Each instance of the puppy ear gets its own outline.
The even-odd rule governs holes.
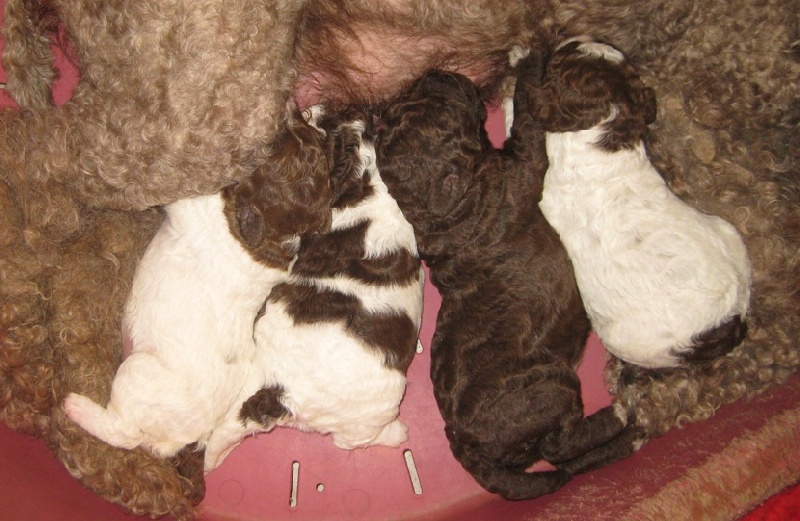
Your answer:
[[[617,91],[620,95],[618,102],[614,104],[618,112],[614,119],[608,125],[608,130],[600,144],[608,150],[612,151],[632,147],[642,139],[647,131],[647,125],[655,121],[656,113],[656,105],[655,94],[652,88],[637,86],[630,87],[621,83]]]
[[[324,144],[324,137],[321,132],[308,124],[298,115],[289,121],[285,132],[274,145],[267,164],[256,172],[252,179],[260,195],[259,209],[275,235],[281,236],[310,233],[327,229],[330,224],[330,205],[331,201],[329,165]]]
[[[241,236],[251,247],[256,248],[263,242],[266,232],[266,224],[263,216],[250,205],[245,200],[241,195],[237,195],[235,204],[236,208],[236,222]]]
[[[452,211],[462,199],[466,191],[466,184],[459,173],[453,172],[446,175],[439,181],[434,180],[430,185],[427,202],[430,213],[436,217],[443,217]],[[456,165],[451,165],[451,169],[455,169],[460,168]]]

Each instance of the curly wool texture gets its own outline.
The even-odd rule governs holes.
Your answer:
[[[117,3],[76,2],[64,0],[6,0],[6,16],[22,3],[43,4],[55,10],[82,72],[71,101],[45,118],[28,122],[28,132],[45,137],[68,133],[65,141],[50,140],[43,150],[70,159],[54,165],[46,156],[24,164],[24,175],[67,182],[79,199],[91,205],[138,209],[201,193],[210,193],[246,176],[266,159],[264,154],[280,126],[294,76],[290,64],[300,0],[266,3],[254,0],[243,0],[233,3],[216,0],[130,3],[122,11]],[[0,128],[12,126],[22,115],[8,110],[0,115]],[[30,100],[34,94],[17,95],[19,101]],[[14,65],[9,72],[20,75],[20,65]],[[23,31],[6,33],[7,39]],[[33,44],[41,46],[46,41],[41,38]]]
[[[160,221],[159,212],[131,213],[112,211],[84,211],[80,235],[64,247],[62,267],[52,279],[52,314],[49,322],[55,367],[59,368],[55,381],[55,394],[61,398],[70,392],[86,394],[104,403],[108,401],[111,381],[120,362],[122,340],[119,328],[119,318],[128,293],[137,261]],[[192,483],[181,477],[170,461],[159,459],[143,449],[128,451],[114,448],[93,437],[68,419],[60,407],[53,409],[51,430],[46,437],[57,459],[87,487],[109,500],[124,506],[133,513],[153,516],[170,514],[181,520],[193,516],[192,502],[202,498],[203,483]]]
[[[47,154],[46,138],[27,131],[45,119],[34,113],[24,113],[14,120],[14,124],[1,129],[0,154],[4,165],[0,186],[2,205],[0,232],[0,280],[2,299],[0,316],[0,419],[16,429],[42,436],[49,428],[49,413],[57,398],[54,388],[54,379],[57,371],[48,330],[52,312],[51,276],[63,265],[63,246],[78,233],[80,220],[78,207],[61,184],[52,183],[35,176],[25,178],[25,165],[30,161],[42,160],[54,164],[64,160],[63,156]]]
[[[10,1],[5,4],[5,22],[3,28],[4,39],[21,42],[21,45],[12,46],[3,52],[3,65],[7,75],[6,89],[18,96],[17,100],[21,106],[42,109],[49,108],[52,104],[52,93],[50,87],[57,76],[50,47],[51,43],[49,35],[57,32],[57,19],[47,5],[37,3]],[[33,12],[34,16],[28,16],[29,11]]]
[[[171,514],[180,520],[193,516],[192,500],[198,501],[203,491],[183,478],[169,462],[158,459],[143,450],[125,451],[113,448],[95,439],[67,419],[59,406],[60,398],[70,391],[86,392],[107,401],[111,380],[121,357],[119,319],[137,260],[159,223],[158,212],[134,213],[82,210],[55,186],[30,183],[0,183],[0,199],[3,207],[0,271],[3,298],[0,331],[0,419],[13,428],[43,437],[59,461],[88,488],[134,513],[153,515]]]
[[[685,201],[703,211],[719,215],[735,225],[744,238],[752,261],[754,281],[749,336],[736,350],[707,367],[689,367],[666,371],[647,371],[612,359],[607,374],[614,395],[633,410],[638,422],[652,435],[661,434],[676,424],[708,418],[722,404],[753,395],[782,382],[800,366],[798,311],[800,307],[800,271],[798,195],[798,86],[800,82],[800,59],[796,19],[790,18],[797,7],[793,1],[776,0],[755,5],[742,2],[725,6],[709,1],[698,3],[647,2],[623,7],[570,6],[561,11],[570,30],[589,31],[624,47],[642,69],[644,83],[654,87],[659,101],[658,119],[651,131],[650,155],[673,189]],[[631,22],[619,25],[620,18]]]
[[[52,260],[45,256],[39,257],[33,254],[23,235],[21,212],[13,195],[5,183],[0,183],[0,238],[0,280],[3,297],[0,315],[0,420],[17,430],[37,435],[45,433],[49,426],[49,411],[56,399],[51,389],[54,372],[51,347],[47,341],[47,271]]]

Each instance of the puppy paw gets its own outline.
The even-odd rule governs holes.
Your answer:
[[[88,397],[74,393],[70,393],[64,400],[63,408],[69,418],[89,432],[92,432],[92,427],[97,424],[105,411],[106,410]]]
[[[69,418],[90,434],[110,445],[121,448],[132,449],[142,443],[142,433],[138,428],[125,425],[118,416],[109,414],[107,409],[85,396],[74,393],[70,393],[64,400],[63,408]]]
[[[530,54],[530,49],[526,47],[518,46],[514,46],[509,52],[509,63],[512,68],[517,67],[520,61],[526,57]]]
[[[620,421],[623,426],[626,426],[628,422],[628,412],[626,408],[623,404],[619,402],[615,402],[613,405],[613,410],[615,415]]]
[[[392,447],[397,447],[408,440],[408,428],[401,420],[396,420],[385,426],[373,443],[374,444]]]

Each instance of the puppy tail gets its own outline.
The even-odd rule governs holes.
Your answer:
[[[550,471],[528,472],[521,470],[513,470],[490,464],[482,464],[466,467],[480,485],[488,491],[499,495],[508,500],[523,500],[530,499],[555,492],[571,479],[571,474],[563,469],[558,469]]]
[[[198,504],[203,498],[205,494],[204,467],[205,448],[197,442],[185,446],[174,456],[170,460],[180,476],[192,483],[192,491],[188,499],[194,504]]]
[[[746,336],[748,328],[746,323],[738,313],[723,324],[694,336],[692,345],[688,350],[674,353],[683,363],[707,364],[731,351],[741,343]]]
[[[118,415],[112,413],[89,398],[75,393],[69,393],[64,402],[64,409],[69,418],[79,425],[90,434],[111,445],[119,448],[132,449],[137,447],[144,441],[140,429],[129,429]]]

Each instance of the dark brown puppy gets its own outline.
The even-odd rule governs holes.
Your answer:
[[[630,442],[615,450],[594,451],[622,433],[627,419],[620,407],[608,407],[584,420],[577,367],[590,328],[565,250],[538,208],[547,161],[543,134],[531,115],[528,91],[542,76],[541,58],[533,57],[524,60],[515,100],[515,119],[511,137],[503,151],[493,149],[484,130],[486,112],[474,85],[462,75],[432,71],[384,111],[378,142],[378,164],[388,187],[415,230],[419,249],[443,298],[432,346],[432,380],[453,454],[484,488],[510,499],[531,498],[558,490],[574,473],[604,464],[630,452]],[[524,469],[541,459],[566,467],[551,471],[528,473]]]

